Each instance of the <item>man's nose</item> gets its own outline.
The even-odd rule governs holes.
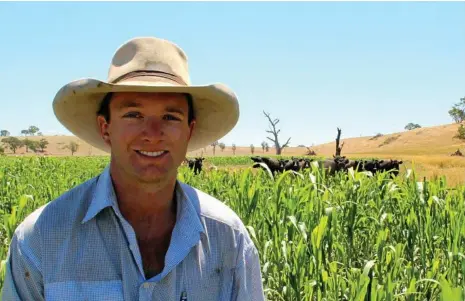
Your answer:
[[[144,133],[146,137],[151,138],[161,137],[164,136],[163,121],[161,118],[155,117],[148,117],[145,122],[144,125]]]

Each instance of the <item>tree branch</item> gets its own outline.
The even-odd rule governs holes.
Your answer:
[[[289,137],[286,143],[282,146],[281,145],[281,149],[282,149],[288,146],[288,145],[290,141],[291,137]]]
[[[276,143],[276,141],[268,137],[265,137],[270,140],[274,143]]]

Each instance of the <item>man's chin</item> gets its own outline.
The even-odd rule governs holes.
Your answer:
[[[138,180],[139,181],[148,184],[152,183],[153,184],[157,184],[167,182],[169,182],[172,177],[175,176],[172,172],[166,171],[160,172],[162,171],[155,171],[146,170],[142,171],[135,171],[135,176]]]

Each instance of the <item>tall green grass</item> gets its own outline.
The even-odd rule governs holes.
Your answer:
[[[179,176],[181,180],[218,198],[228,205],[242,218],[259,251],[267,300],[448,300],[463,300],[465,291],[465,190],[463,185],[450,190],[444,177],[430,182],[417,178],[412,170],[393,180],[383,173],[374,177],[368,174],[351,172],[330,177],[316,168],[299,174],[288,172],[274,178],[262,170],[252,173],[250,168],[240,171],[205,171],[197,176],[182,166]],[[0,158],[0,212],[2,219],[0,255],[4,260],[12,233],[20,221],[35,208],[55,198],[67,190],[98,174],[108,162],[108,158]]]

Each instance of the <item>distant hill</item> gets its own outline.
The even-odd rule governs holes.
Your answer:
[[[465,148],[465,143],[454,137],[457,131],[459,124],[451,124],[421,128],[409,131],[387,134],[377,137],[372,136],[349,138],[344,137],[344,129],[342,129],[341,140],[344,144],[341,154],[351,156],[378,155],[449,155],[460,148]],[[80,156],[108,155],[107,154],[93,147],[74,136],[29,136],[28,138],[32,140],[39,140],[45,137],[49,142],[45,154],[55,156],[68,156],[72,153],[63,147],[71,141],[76,141],[79,145],[79,150],[73,155]],[[335,141],[318,145],[311,148],[319,155],[328,156],[332,156],[335,152]],[[305,154],[307,150],[305,147],[290,147],[284,149],[282,155],[291,155],[300,156]],[[209,146],[203,149],[188,153],[188,156],[197,156],[201,155],[208,156],[213,156],[213,148]],[[234,154],[230,145],[229,145],[222,151],[217,145],[215,153],[216,156],[230,156]],[[258,142],[255,148],[255,155],[275,155],[275,148],[270,148],[268,152],[264,152]],[[251,155],[250,146],[238,146],[236,150],[236,155]],[[17,150],[17,155],[35,155],[30,151],[26,154],[25,146]],[[10,150],[6,149],[6,154],[11,154]],[[19,137],[18,138],[23,139],[26,137]]]
[[[428,127],[395,133],[386,134],[378,137],[374,136],[350,138],[345,138],[343,128],[341,135],[341,143],[344,142],[342,154],[352,155],[377,154],[381,156],[385,154],[394,155],[449,155],[459,149],[465,147],[465,141],[455,138],[459,125],[455,123],[431,127]],[[318,145],[311,148],[319,155],[331,155],[335,153],[335,141]]]

